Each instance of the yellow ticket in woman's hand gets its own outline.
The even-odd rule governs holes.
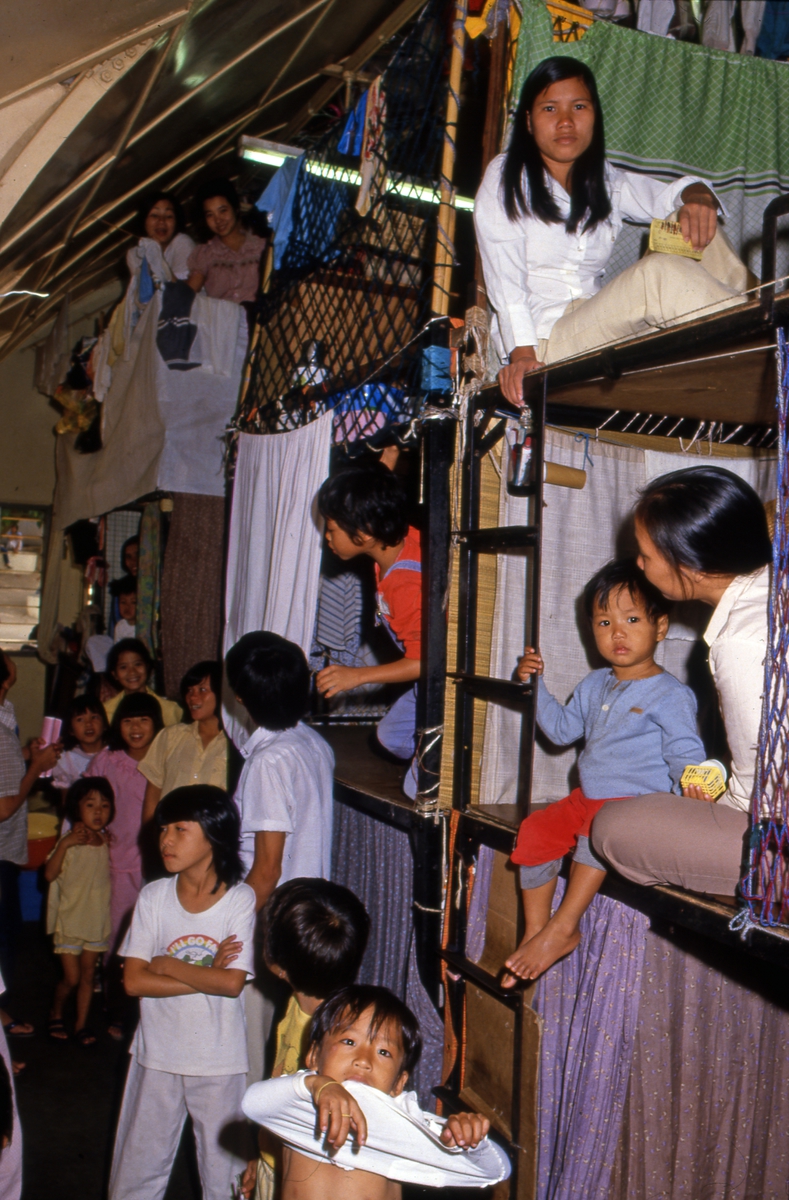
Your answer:
[[[706,760],[698,765],[688,765],[683,771],[680,782],[683,789],[693,786],[699,786],[714,800],[725,792],[727,775],[725,767],[716,760]]]
[[[680,223],[667,220],[653,219],[650,224],[649,245],[650,250],[661,253],[678,255],[701,261],[703,251],[694,250],[690,242],[685,241],[682,235]]]

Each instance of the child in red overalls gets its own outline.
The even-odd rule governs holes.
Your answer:
[[[326,524],[326,538],[331,551],[345,562],[364,554],[374,560],[377,589],[378,616],[403,656],[390,663],[355,668],[334,664],[317,673],[317,690],[327,698],[364,684],[410,684],[378,725],[377,735],[381,744],[398,758],[411,761],[404,782],[404,792],[413,799],[417,791],[416,752],[416,696],[422,663],[421,632],[422,598],[421,550],[419,531],[408,525],[406,494],[398,479],[383,466],[344,469],[324,482],[318,494],[318,509]]]

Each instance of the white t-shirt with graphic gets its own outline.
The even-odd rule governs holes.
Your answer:
[[[198,994],[159,998],[145,997],[141,999],[139,1024],[130,1050],[142,1067],[190,1076],[213,1076],[245,1073],[248,1069],[243,994],[236,998]],[[230,889],[212,908],[198,914],[185,911],[176,895],[177,875],[147,884],[138,897],[129,931],[120,949],[120,955],[150,962],[155,956],[170,955],[197,966],[210,966],[221,942],[232,933],[244,946],[231,968],[244,970],[250,978],[254,976],[253,943],[255,920],[255,896],[251,888],[242,883]]]

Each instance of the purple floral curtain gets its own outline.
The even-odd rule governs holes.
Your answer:
[[[421,1106],[434,1111],[435,1102],[431,1089],[440,1083],[443,1051],[443,1025],[419,978],[414,947],[413,904],[413,859],[407,833],[341,803],[335,803],[332,878],[350,889],[364,902],[371,919],[370,939],[359,975],[359,982],[388,987],[409,1005],[419,1021],[423,1039],[423,1052],[409,1086],[418,1092]]]
[[[539,1078],[538,1200],[607,1200],[622,1127],[639,1009],[647,918],[618,902],[599,895],[581,921],[582,942],[576,951],[547,971],[536,991],[535,1008],[544,1020]],[[558,880],[556,905],[564,893],[564,880]]]
[[[678,929],[670,939],[653,931],[647,934],[640,993],[640,1009],[633,1049],[630,1086],[617,1165],[609,1194],[610,1200],[785,1200],[789,1193],[789,997],[786,971]]]

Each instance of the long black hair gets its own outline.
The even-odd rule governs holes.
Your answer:
[[[643,527],[662,556],[678,571],[681,567],[714,575],[737,575],[748,574],[772,562],[772,549],[764,506],[755,491],[738,476],[722,468],[707,466],[673,472],[655,479],[642,491],[634,512],[635,520]]]
[[[575,233],[582,221],[584,233],[605,220],[611,215],[611,203],[605,180],[605,144],[603,115],[594,75],[585,63],[568,56],[554,56],[541,61],[526,78],[513,122],[512,135],[502,175],[502,197],[507,215],[512,222],[520,215],[532,215],[547,223],[564,223],[568,233]],[[538,96],[554,83],[573,78],[581,79],[589,92],[594,111],[594,124],[591,144],[573,164],[569,179],[571,205],[569,215],[565,222],[546,183],[544,162],[527,122]],[[523,180],[524,170],[528,181],[528,199],[524,192]]]
[[[147,692],[137,692],[124,695],[114,712],[108,736],[108,749],[119,751],[126,749],[126,744],[123,739],[121,731],[121,725],[123,720],[141,717],[147,717],[151,719],[154,727],[154,736],[164,728],[162,713],[158,698]]]
[[[216,699],[215,715],[219,724],[219,728],[223,729],[221,711],[222,677],[222,664],[216,660],[203,660],[190,667],[182,678],[180,685],[180,694],[183,710],[182,723],[187,724],[193,723],[193,719],[186,701],[187,692],[193,687],[199,686],[205,678],[209,679],[211,690]]]
[[[145,195],[140,202],[137,215],[137,229],[140,236],[145,236],[145,223],[152,209],[161,201],[166,201],[171,205],[175,219],[175,233],[184,233],[186,226],[185,215],[181,204],[172,193],[164,191],[154,191]],[[124,545],[123,551],[129,541],[134,540],[140,542],[138,538],[130,539]],[[122,550],[121,561],[123,563],[123,552]]]
[[[155,819],[159,829],[166,825],[181,821],[193,821],[199,824],[213,851],[213,866],[217,876],[216,892],[222,883],[229,889],[241,881],[245,873],[240,854],[240,815],[234,800],[226,791],[211,785],[199,784],[176,788],[160,800],[155,811]]]

